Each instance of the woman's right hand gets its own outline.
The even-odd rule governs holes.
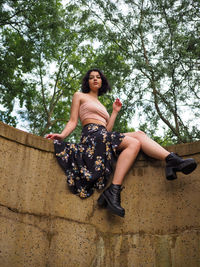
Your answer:
[[[62,140],[65,138],[60,134],[54,133],[56,134],[49,134],[45,136],[45,138],[55,140]]]

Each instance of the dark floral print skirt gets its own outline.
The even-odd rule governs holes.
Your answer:
[[[113,170],[113,163],[116,159],[119,153],[117,150],[117,148],[125,136],[123,134],[116,132],[108,132],[104,126],[96,124],[89,124],[83,127],[82,132],[80,143],[72,143],[55,140],[54,143],[56,157],[60,165],[64,170],[67,177],[67,182],[72,192],[82,198],[86,198],[92,195],[94,188],[103,189],[106,185]]]

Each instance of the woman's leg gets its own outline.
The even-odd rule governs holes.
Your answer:
[[[164,160],[170,153],[157,143],[148,137],[144,132],[140,131],[136,132],[124,133],[125,137],[121,144],[120,143],[119,149],[123,151],[119,155],[117,162],[112,183],[115,184],[122,184],[122,182],[126,174],[133,163],[140,149],[146,154],[149,156],[157,159]]]
[[[139,132],[135,132],[125,133],[125,135],[136,139],[140,141],[141,143],[141,148],[144,153],[154,158],[162,160],[166,160],[166,178],[169,180],[173,180],[177,178],[176,172],[181,172],[185,174],[188,174],[192,172],[196,168],[197,164],[193,158],[187,159],[186,160],[181,158],[173,153],[170,153],[157,143],[151,139],[144,133],[141,131],[137,131]]]
[[[117,149],[122,150],[122,151],[119,156],[117,162],[115,171],[112,183],[100,196],[98,199],[98,202],[99,206],[105,207],[107,208],[113,213],[119,216],[124,217],[125,213],[124,207],[123,209],[120,204],[121,202],[120,194],[121,190],[121,185],[125,175],[131,166],[137,155],[139,151],[141,146],[140,141],[134,138],[127,136],[125,136],[125,137]]]
[[[176,179],[176,171],[181,171],[186,174],[188,174],[194,170],[197,165],[194,159],[183,160],[172,153],[170,153],[153,140],[146,136],[146,134],[141,131],[137,131],[139,132],[125,133],[125,137],[118,148],[118,149],[122,151],[119,156],[117,162],[112,183],[100,196],[98,199],[98,204],[103,207],[107,207],[111,212],[119,216],[124,217],[126,211],[121,206],[121,201],[120,197],[121,185],[126,174],[129,169],[133,163],[140,149],[142,149],[144,153],[154,158],[162,160],[166,159],[167,163],[166,174],[167,179],[171,180]]]
[[[125,136],[125,137],[118,148],[120,150],[122,150],[118,158],[116,166],[112,183],[115,184],[121,185],[124,178],[126,174],[130,168],[139,152],[141,147],[141,145],[140,141],[134,138],[127,136]]]
[[[136,131],[138,132],[134,132],[124,133],[124,135],[134,138],[140,141],[141,145],[141,149],[144,153],[153,158],[163,160],[167,157],[170,153],[157,143],[148,137],[145,133],[141,131]]]

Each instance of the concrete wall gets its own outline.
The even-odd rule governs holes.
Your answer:
[[[99,195],[98,191],[90,198],[83,200],[70,193],[66,185],[64,173],[58,165],[54,156],[52,141],[41,138],[16,129],[0,122],[0,238],[0,267],[7,267],[102,267],[139,267],[148,266],[165,267],[170,266],[181,267],[188,266],[195,267],[200,266],[200,173],[199,167],[190,175],[178,174],[178,179],[174,181],[166,181],[164,174],[164,162],[149,159],[140,155],[124,181],[125,188],[122,192],[122,205],[126,210],[126,217],[122,218],[112,215],[103,209],[99,209],[96,202]],[[199,164],[200,158],[200,142],[180,145],[168,148],[171,151],[178,152],[181,156],[188,157],[193,156]]]

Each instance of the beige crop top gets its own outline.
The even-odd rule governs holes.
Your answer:
[[[88,101],[81,104],[79,110],[79,116],[82,123],[85,119],[95,119],[100,121],[103,122],[105,126],[106,126],[109,119],[109,115],[105,107],[104,106],[93,101]]]

